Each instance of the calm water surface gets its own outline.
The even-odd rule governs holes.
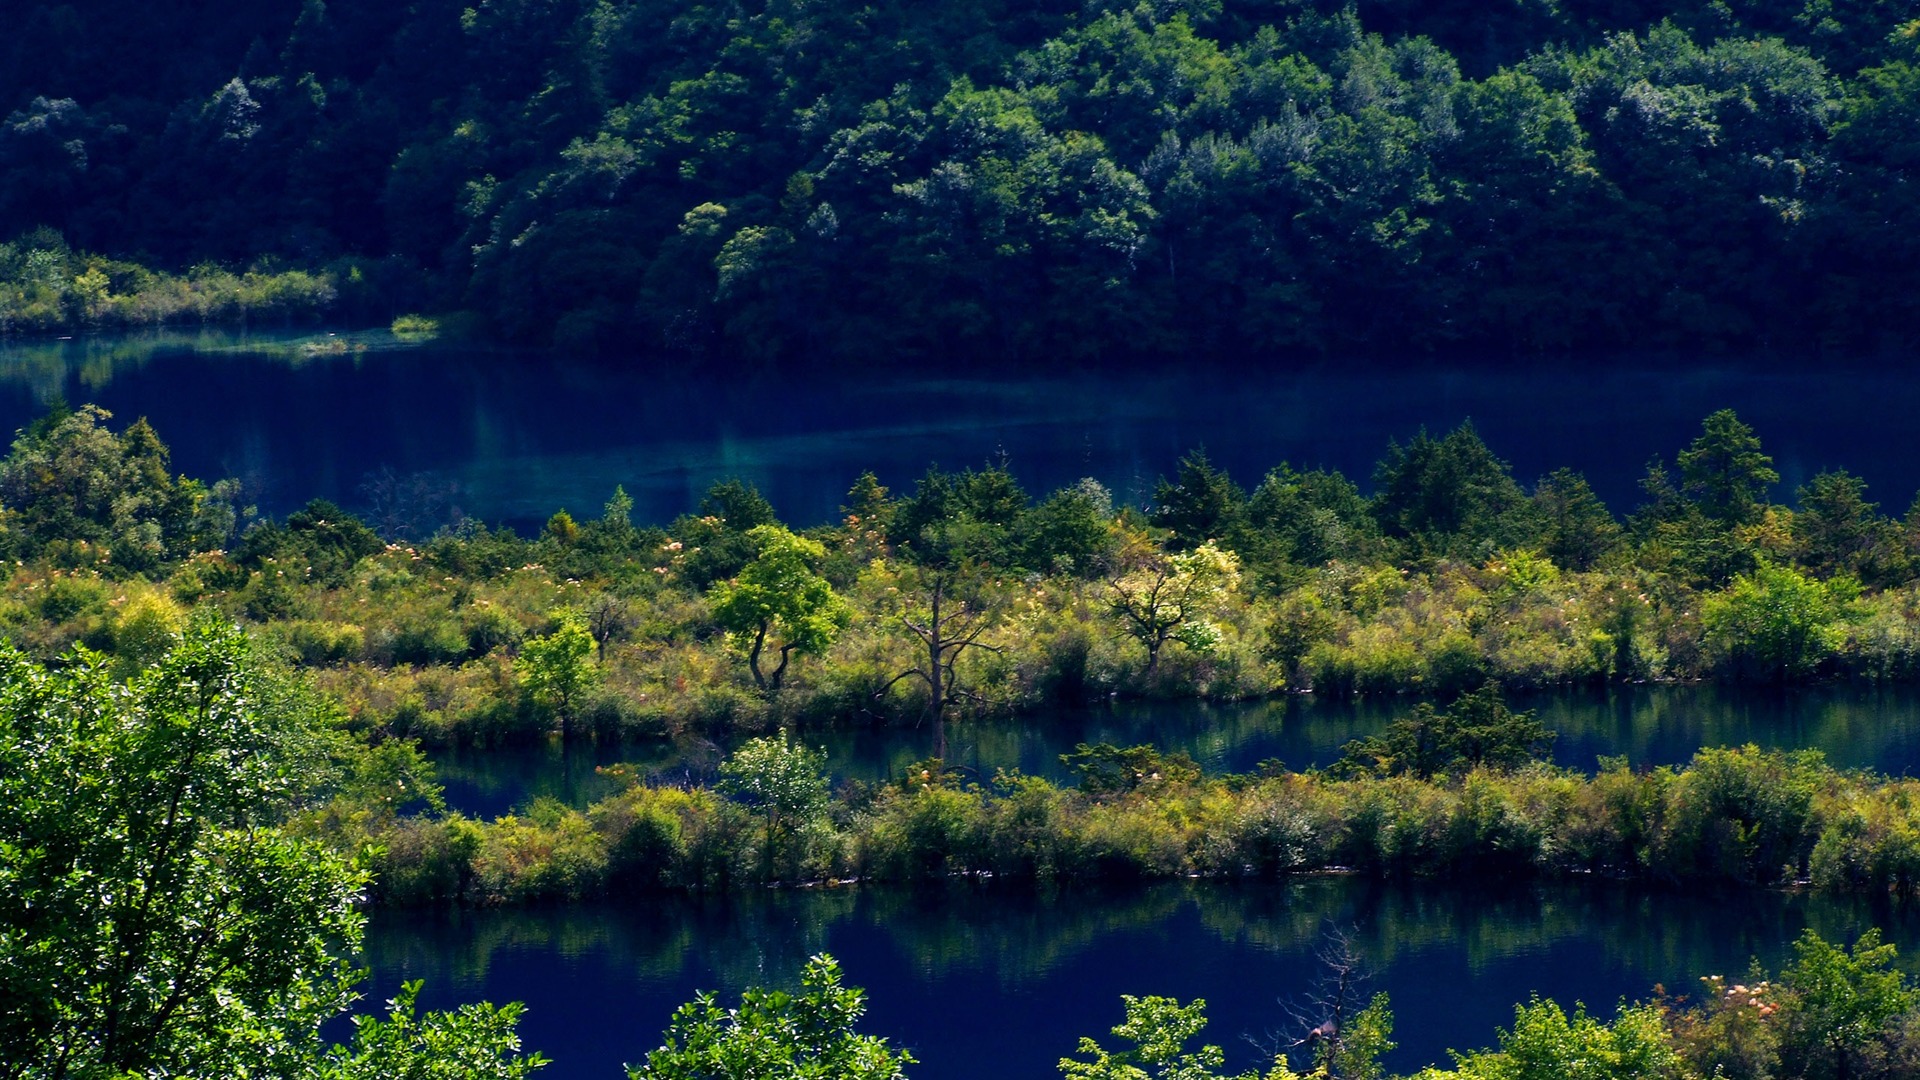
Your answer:
[[[1280,461],[1336,467],[1364,484],[1389,441],[1471,420],[1525,482],[1563,465],[1582,469],[1617,511],[1632,509],[1646,461],[1685,447],[1708,412],[1731,405],[1756,428],[1782,475],[1782,497],[1821,469],[1845,466],[1868,480],[1872,494],[1897,513],[1920,485],[1920,461],[1897,436],[1920,411],[1920,380],[1884,373],[1751,374],[1705,369],[1701,358],[1633,357],[1506,371],[1432,367],[1386,372],[1329,361],[1277,374],[1202,362],[1129,373],[949,372],[935,380],[903,368],[826,376],[716,362],[695,374],[658,359],[585,360],[471,347],[410,347],[382,331],[303,334],[163,333],[0,345],[0,431],[20,427],[56,399],[97,402],[127,419],[146,414],[174,449],[177,469],[207,479],[236,475],[249,483],[264,509],[281,514],[318,495],[365,510],[368,479],[384,470],[448,492],[466,515],[527,529],[560,508],[595,514],[617,483],[634,495],[637,520],[663,522],[692,508],[714,479],[736,474],[760,486],[787,520],[805,525],[832,519],[854,477],[867,468],[901,490],[933,463],[956,469],[1000,458],[1034,491],[1096,477],[1123,499],[1142,503],[1184,452],[1200,445],[1247,485]]]
[[[425,978],[424,1006],[443,1007],[471,999],[525,1000],[524,1040],[554,1058],[547,1080],[616,1080],[657,1043],[674,1007],[704,988],[731,1000],[749,984],[792,985],[807,955],[828,950],[840,960],[849,982],[871,991],[866,1028],[914,1051],[918,1080],[1051,1076],[1082,1034],[1102,1036],[1121,1019],[1121,993],[1205,997],[1212,1022],[1207,1038],[1226,1047],[1234,1071],[1263,1063],[1259,1046],[1290,1033],[1282,1002],[1302,996],[1318,971],[1315,956],[1329,927],[1347,929],[1375,972],[1371,988],[1391,994],[1400,1046],[1388,1063],[1403,1072],[1494,1041],[1496,1027],[1511,1025],[1513,1006],[1535,992],[1609,1016],[1618,1000],[1648,997],[1657,982],[1683,994],[1705,973],[1744,974],[1750,957],[1774,967],[1807,926],[1838,940],[1878,925],[1910,960],[1920,946],[1920,921],[1909,911],[1755,891],[1716,897],[1671,895],[1613,885],[1503,889],[1393,886],[1341,877],[1253,887],[1197,882],[1040,895],[1024,889],[968,884],[924,890],[861,889],[639,900],[629,906],[440,914],[378,912],[368,935],[369,999],[389,997],[403,979]]]
[[[1897,437],[1920,411],[1920,381],[1888,374],[1751,374],[1697,368],[1695,358],[1628,358],[1571,369],[1363,371],[1335,362],[1277,374],[1203,363],[1130,373],[923,376],[903,369],[826,377],[719,364],[694,374],[648,359],[590,362],[477,348],[418,348],[380,332],[328,334],[179,333],[0,345],[0,429],[21,427],[57,398],[151,419],[187,475],[241,478],[264,510],[281,514],[316,496],[386,513],[381,524],[429,531],[455,506],[467,516],[528,529],[560,507],[594,514],[617,483],[633,494],[637,519],[660,523],[692,508],[713,480],[734,474],[759,485],[789,522],[829,521],[851,481],[866,468],[899,490],[935,462],[953,469],[1001,459],[1034,491],[1092,476],[1135,504],[1196,444],[1248,485],[1276,462],[1335,467],[1363,482],[1389,441],[1470,419],[1524,481],[1564,465],[1583,470],[1618,512],[1631,508],[1645,461],[1683,448],[1708,412],[1731,405],[1759,432],[1782,475],[1782,496],[1823,468],[1848,467],[1896,512],[1920,484],[1920,459]],[[977,885],[927,891],[860,890],[646,901],[618,908],[427,915],[380,912],[368,938],[375,998],[424,976],[430,1007],[479,998],[528,1001],[527,1042],[556,1058],[546,1077],[612,1080],[653,1046],[673,1007],[704,987],[732,996],[749,983],[790,982],[808,954],[828,948],[874,996],[869,1025],[922,1057],[916,1078],[1048,1077],[1081,1034],[1101,1034],[1120,1019],[1119,993],[1204,996],[1236,1069],[1260,1062],[1252,1043],[1284,1033],[1278,1001],[1303,990],[1326,926],[1351,925],[1399,1014],[1397,1070],[1443,1060],[1446,1048],[1484,1045],[1531,991],[1608,1010],[1619,998],[1780,957],[1805,925],[1837,938],[1880,924],[1911,958],[1920,939],[1912,914],[1763,893],[1683,897],[1612,887],[1470,891],[1314,880],[1256,889],[1194,884],[1047,896]],[[1648,762],[1682,761],[1699,745],[1820,746],[1838,762],[1909,773],[1920,765],[1920,710],[1911,696],[1840,689],[1752,699],[1694,687],[1539,700],[1562,763],[1585,768],[1604,752]],[[951,756],[970,766],[1058,773],[1057,755],[1081,741],[1151,742],[1233,770],[1276,756],[1295,766],[1330,761],[1345,740],[1378,728],[1398,706],[1293,700],[1230,708],[1124,706],[954,729]],[[537,793],[591,799],[597,762],[632,759],[661,772],[703,767],[720,748],[645,746],[441,758],[455,803],[494,813]],[[842,774],[881,777],[930,752],[931,733],[910,730],[819,735]]]
[[[1910,688],[1875,689],[1849,685],[1747,692],[1702,685],[1625,687],[1602,693],[1567,693],[1514,697],[1514,706],[1536,709],[1544,725],[1558,732],[1553,758],[1563,766],[1592,771],[1602,755],[1625,755],[1633,764],[1683,764],[1701,747],[1755,744],[1786,749],[1818,748],[1839,766],[1870,768],[1897,775],[1920,775],[1920,692]],[[1413,707],[1403,698],[1356,700],[1296,696],[1242,705],[1123,703],[1096,709],[1051,711],[1004,720],[948,726],[949,758],[985,778],[1002,768],[1068,780],[1058,757],[1081,743],[1147,744],[1188,753],[1210,772],[1247,771],[1272,758],[1294,768],[1333,763],[1349,740],[1372,733]],[[662,778],[703,777],[727,748],[708,743],[653,742],[563,747],[558,744],[433,754],[451,804],[471,814],[497,815],[540,795],[583,806],[615,789],[595,767],[626,761]],[[803,733],[806,742],[826,748],[830,768],[839,776],[874,781],[901,776],[908,765],[932,755],[933,737],[927,728],[899,727]]]

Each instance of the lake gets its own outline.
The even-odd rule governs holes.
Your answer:
[[[1122,993],[1207,999],[1209,1038],[1224,1047],[1235,1071],[1270,1060],[1258,1047],[1296,1036],[1282,1004],[1304,997],[1320,969],[1316,959],[1330,929],[1346,930],[1374,973],[1368,989],[1390,993],[1400,1047],[1386,1060],[1398,1072],[1447,1061],[1446,1050],[1486,1047],[1534,992],[1608,1017],[1619,1000],[1648,998],[1657,982],[1686,995],[1706,973],[1744,977],[1750,957],[1777,967],[1805,927],[1838,941],[1878,925],[1911,965],[1920,946],[1920,921],[1913,910],[1758,891],[1712,896],[1664,893],[1610,883],[1512,888],[1393,884],[1334,877],[1255,886],[1196,882],[1038,893],[1026,888],[968,882],[920,889],[872,888],[748,893],[729,897],[646,897],[625,905],[459,913],[377,912],[368,937],[371,1000],[390,997],[402,979],[425,978],[422,1006],[439,1008],[474,999],[525,1001],[524,1043],[553,1057],[546,1080],[617,1080],[657,1044],[674,1008],[700,990],[716,990],[727,1004],[747,985],[793,985],[807,956],[826,950],[838,957],[848,983],[868,989],[871,1008],[862,1027],[914,1052],[916,1080],[1050,1077],[1081,1035],[1102,1037],[1122,1018]]]
[[[1785,690],[1728,688],[1714,685],[1636,686],[1511,696],[1513,707],[1535,709],[1545,726],[1557,732],[1552,758],[1561,765],[1592,772],[1602,755],[1624,755],[1635,765],[1683,764],[1701,747],[1753,744],[1784,749],[1819,748],[1835,765],[1920,776],[1920,689],[1842,684]],[[1058,758],[1080,743],[1147,744],[1188,753],[1209,772],[1246,772],[1273,758],[1295,769],[1333,764],[1347,741],[1373,733],[1413,707],[1406,698],[1353,699],[1292,695],[1266,701],[1216,706],[1192,702],[1117,702],[1099,708],[1050,710],[1004,719],[948,724],[949,758],[983,779],[1004,768],[1070,781]],[[474,815],[496,816],[541,795],[581,807],[616,790],[617,783],[594,772],[598,766],[631,761],[645,774],[668,779],[708,776],[725,747],[702,741],[680,743],[658,741],[563,746],[557,742],[488,750],[432,750],[450,805]],[[907,766],[932,754],[932,731],[909,726],[802,732],[804,741],[824,748],[836,777],[875,781],[900,777]]]
[[[1122,372],[880,370],[826,374],[714,362],[694,372],[664,358],[587,359],[468,346],[416,346],[383,331],[231,334],[216,331],[160,332],[0,344],[0,428],[20,428],[56,399],[102,404],[125,422],[145,414],[173,448],[175,469],[204,479],[238,476],[264,511],[282,514],[317,496],[366,511],[382,487],[417,496],[395,512],[398,523],[429,531],[455,505],[468,516],[529,530],[560,508],[595,516],[617,483],[635,498],[635,521],[663,523],[693,508],[713,480],[737,475],[758,485],[788,522],[807,526],[836,518],[843,494],[864,469],[903,491],[933,463],[957,469],[1001,460],[1036,493],[1093,476],[1124,501],[1143,504],[1183,454],[1199,445],[1248,487],[1278,462],[1338,468],[1363,485],[1390,441],[1472,420],[1524,483],[1564,465],[1582,470],[1619,514],[1632,509],[1647,460],[1683,449],[1709,411],[1732,406],[1758,431],[1782,476],[1781,497],[1822,469],[1847,467],[1893,512],[1903,511],[1920,483],[1920,460],[1897,437],[1920,412],[1920,380],[1882,371],[1837,378],[1829,368],[1754,374],[1698,357],[1623,357],[1512,366],[1201,363]]]
[[[863,469],[902,491],[933,462],[953,469],[1001,461],[1036,493],[1092,476],[1135,505],[1196,445],[1247,485],[1278,462],[1337,468],[1363,483],[1390,441],[1472,420],[1524,482],[1564,465],[1582,470],[1618,513],[1631,509],[1646,462],[1684,448],[1708,412],[1732,406],[1756,429],[1782,475],[1781,498],[1822,469],[1848,467],[1895,513],[1920,485],[1920,461],[1902,437],[1920,411],[1920,380],[1889,372],[1749,371],[1692,357],[1622,357],[1564,366],[1195,363],[1130,372],[877,370],[835,375],[714,363],[692,372],[660,358],[589,360],[467,346],[416,346],[382,331],[252,334],[172,332],[0,345],[0,425],[18,429],[55,401],[100,403],[124,422],[144,414],[173,448],[175,470],[204,479],[236,476],[263,510],[280,515],[317,496],[374,514],[380,526],[420,534],[460,514],[527,530],[561,507],[592,516],[618,483],[633,495],[637,521],[662,523],[693,508],[712,481],[735,475],[757,484],[789,523],[827,522]],[[1121,1020],[1120,993],[1205,996],[1235,1069],[1259,1063],[1257,1044],[1288,1036],[1280,1001],[1305,991],[1328,927],[1349,927],[1400,1017],[1392,1066],[1404,1071],[1492,1041],[1516,1002],[1535,992],[1602,1011],[1661,982],[1684,992],[1701,973],[1741,973],[1750,955],[1775,965],[1807,925],[1839,940],[1877,924],[1913,958],[1920,931],[1912,910],[1772,893],[1675,895],[1607,883],[1476,889],[1317,878],[1260,887],[1191,882],[1046,894],[971,881],[938,888],[757,892],[731,897],[649,897],[610,907],[450,913],[377,912],[367,946],[375,997],[422,976],[430,1008],[478,998],[528,1001],[527,1043],[555,1057],[550,1079],[613,1078],[655,1044],[673,1007],[704,987],[731,997],[749,983],[790,983],[808,954],[829,949],[873,996],[869,1026],[922,1057],[915,1078],[1054,1076],[1056,1059]],[[1560,733],[1555,759],[1583,770],[1607,753],[1646,763],[1682,762],[1699,745],[1819,746],[1837,762],[1907,774],[1920,766],[1920,703],[1908,692],[1836,687],[1747,696],[1704,687],[1651,687],[1523,701]],[[1145,742],[1187,751],[1210,769],[1243,769],[1276,756],[1294,767],[1330,762],[1347,739],[1378,729],[1407,703],[1289,698],[1226,708],[1131,703],[953,728],[951,757],[983,774],[1004,766],[1058,776],[1057,755],[1081,741]],[[595,764],[632,759],[663,773],[708,767],[721,748],[648,744],[439,756],[454,804],[494,814],[543,792],[580,804],[597,794]],[[810,734],[842,775],[881,778],[931,751],[930,732],[898,729]]]

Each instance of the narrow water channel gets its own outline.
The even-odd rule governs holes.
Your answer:
[[[1514,707],[1536,709],[1544,725],[1557,732],[1552,757],[1562,766],[1592,771],[1602,756],[1625,755],[1634,766],[1682,765],[1701,747],[1753,745],[1785,749],[1819,748],[1837,766],[1920,776],[1920,689],[1843,684],[1788,690],[1742,690],[1710,685],[1637,686],[1513,697]],[[1332,764],[1348,741],[1377,731],[1413,707],[1409,699],[1335,699],[1298,695],[1245,704],[1118,702],[1100,708],[1050,711],[1001,720],[949,725],[949,753],[954,762],[987,779],[1003,768],[1067,781],[1059,756],[1081,743],[1147,744],[1192,755],[1208,772],[1247,771],[1270,759],[1297,769]],[[642,774],[670,780],[707,775],[727,747],[702,741],[542,745],[433,753],[450,805],[476,816],[497,816],[542,795],[582,807],[615,788],[595,768],[620,761],[636,764]],[[902,775],[907,765],[931,755],[932,732],[909,726],[803,732],[806,742],[826,748],[829,766],[839,777],[875,782]]]
[[[862,1028],[910,1049],[921,1062],[909,1073],[918,1080],[1050,1077],[1081,1035],[1102,1036],[1121,1019],[1120,994],[1205,997],[1212,1022],[1207,1038],[1226,1048],[1233,1071],[1261,1065],[1275,1039],[1293,1038],[1283,1003],[1308,991],[1328,929],[1346,929],[1373,970],[1371,989],[1390,993],[1399,1047],[1387,1061],[1399,1073],[1446,1061],[1446,1050],[1487,1046],[1533,993],[1609,1016],[1619,1000],[1650,997],[1657,982],[1682,995],[1704,974],[1744,975],[1751,958],[1776,967],[1806,927],[1837,941],[1878,925],[1910,966],[1920,955],[1920,914],[1908,909],[1758,891],[1686,896],[1597,881],[1583,886],[1463,887],[1316,878],[1259,886],[1191,882],[1036,893],[1029,888],[967,882],[914,890],[869,887],[711,897],[650,896],[619,905],[459,913],[378,912],[368,939],[371,1002],[392,994],[402,979],[425,978],[424,1006],[442,1007],[477,999],[525,1001],[524,1041],[554,1058],[545,1080],[616,1080],[657,1043],[673,1009],[700,990],[715,990],[726,1002],[748,985],[792,985],[807,956],[826,950],[839,958],[849,983],[869,990],[871,1010]]]

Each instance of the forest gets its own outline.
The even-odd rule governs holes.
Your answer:
[[[909,357],[1084,364],[1207,353],[1284,364],[1319,356],[1471,350],[1492,358],[1623,349],[1876,354],[1911,344],[1919,205],[1906,178],[1920,105],[1920,8],[1854,0],[1530,0],[1489,9],[1383,0],[1110,0],[838,4],[521,0],[315,0],[201,4],[189,10],[28,0],[0,50],[0,331],[42,331],[172,321],[330,318],[366,324],[424,311],[472,334],[669,361],[885,363]]]

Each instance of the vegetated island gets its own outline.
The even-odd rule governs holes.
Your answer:
[[[1018,882],[1206,875],[1254,879],[1331,868],[1385,876],[1535,877],[1583,874],[1905,895],[1916,882],[1914,782],[1830,769],[1817,755],[1704,748],[1687,767],[1637,772],[1617,761],[1590,777],[1536,761],[1548,732],[1504,703],[1501,686],[1706,675],[1771,681],[1910,675],[1912,533],[1866,501],[1859,480],[1836,472],[1809,481],[1794,511],[1766,500],[1776,476],[1755,435],[1728,411],[1647,478],[1648,501],[1623,525],[1569,472],[1524,490],[1470,428],[1388,447],[1368,497],[1338,474],[1277,469],[1249,494],[1194,454],[1145,509],[1113,507],[1097,484],[1077,484],[1034,503],[1003,468],[929,474],[903,498],[862,477],[840,523],[793,532],[748,485],[727,481],[669,528],[636,526],[620,492],[589,522],[560,511],[530,539],[471,523],[410,540],[407,517],[388,505],[390,540],[338,508],[315,503],[281,521],[249,521],[236,484],[176,477],[157,433],[88,408],[51,414],[21,433],[0,468],[0,538],[15,561],[0,618],[16,645],[0,657],[0,876],[7,993],[6,1059],[34,1078],[132,1068],[192,1073],[254,1059],[264,1075],[386,1076],[464,1045],[479,1075],[525,1075],[511,1007],[416,1015],[411,990],[343,1047],[320,1048],[316,1025],[346,1005],[353,980],[339,949],[358,939],[357,901],[509,903],[830,879],[918,880],[988,874]],[[1275,693],[1292,684],[1326,693],[1422,690],[1443,697],[1352,748],[1339,770],[1214,777],[1151,747],[1087,746],[1070,756],[1078,783],[957,774],[935,755],[894,782],[829,790],[816,753],[786,733],[747,740],[706,788],[633,784],[585,811],[546,801],[490,822],[442,812],[431,768],[410,736],[470,742],[641,731],[766,729],[868,717],[941,719],[1110,693],[1232,696]],[[1518,1031],[1565,1029],[1569,1053],[1653,1047],[1672,1076],[1738,1048],[1750,1076],[1806,1062],[1815,1045],[1852,1067],[1903,1060],[1911,992],[1870,939],[1849,954],[1810,939],[1799,963],[1851,964],[1891,1005],[1843,1028],[1803,1004],[1828,991],[1790,972],[1776,991],[1632,1008],[1608,1023],[1533,1002],[1500,1047],[1460,1067],[1515,1061]],[[1197,1007],[1136,1001],[1156,1030],[1199,1032]]]
[[[175,477],[160,437],[141,421],[116,432],[103,412],[90,407],[43,417],[0,463],[0,550],[17,564],[0,590],[0,630],[43,659],[79,641],[137,668],[196,605],[249,623],[364,728],[438,745],[493,745],[527,739],[771,732],[777,728],[907,721],[939,722],[1132,696],[1226,700],[1308,690],[1324,695],[1413,693],[1445,699],[1492,681],[1510,690],[1642,680],[1722,679],[1772,685],[1827,679],[1907,680],[1920,673],[1920,514],[1890,519],[1844,471],[1810,478],[1793,509],[1769,501],[1777,476],[1756,435],[1727,410],[1711,415],[1691,445],[1648,469],[1644,502],[1622,522],[1567,469],[1524,488],[1470,427],[1390,445],[1371,476],[1371,496],[1340,473],[1278,466],[1249,491],[1193,453],[1142,508],[1119,506],[1092,480],[1032,499],[1003,466],[927,474],[900,496],[866,475],[853,484],[840,521],[795,532],[749,484],[721,481],[694,511],[664,526],[636,524],[620,491],[590,520],[560,510],[531,538],[468,521],[400,480],[370,491],[374,528],[338,507],[317,502],[278,521],[251,518],[238,483]]]
[[[1623,526],[1572,472],[1555,472],[1527,493],[1469,427],[1388,447],[1367,498],[1343,475],[1278,467],[1250,494],[1193,454],[1146,509],[1116,507],[1089,481],[1033,502],[1004,468],[927,475],[903,498],[862,476],[840,522],[794,533],[749,485],[727,480],[670,527],[635,526],[619,491],[595,521],[559,512],[530,540],[467,521],[426,538],[384,537],[337,507],[314,503],[283,520],[243,522],[232,484],[172,476],[163,442],[141,421],[115,433],[97,408],[48,414],[0,462],[0,535],[17,564],[0,597],[0,627],[42,664],[76,644],[109,676],[133,677],[164,656],[194,619],[244,623],[372,758],[380,803],[325,810],[312,827],[345,850],[370,850],[373,895],[391,902],[508,902],[668,887],[985,873],[1028,879],[1274,874],[1342,867],[1393,875],[1580,873],[1906,892],[1914,886],[1909,782],[1832,770],[1815,755],[1704,748],[1687,768],[1637,772],[1617,760],[1592,777],[1543,765],[1549,733],[1505,704],[1503,689],[1633,679],[1715,677],[1777,684],[1825,678],[1908,679],[1914,672],[1914,531],[1879,513],[1847,473],[1816,476],[1793,511],[1765,500],[1775,475],[1756,435],[1727,410],[1706,417],[1699,438],[1648,473],[1648,499]],[[1326,694],[1415,692],[1436,700],[1350,750],[1338,770],[1203,779],[1191,761],[1150,748],[1085,747],[1069,757],[1078,785],[952,771],[943,739],[948,720],[1125,694],[1194,698],[1270,695],[1292,687]],[[739,737],[773,729],[721,764],[717,787],[687,787],[626,774],[627,789],[584,811],[546,800],[489,824],[445,813],[416,742],[475,745],[692,732]],[[925,724],[928,760],[893,782],[828,791],[808,728],[892,721]]]
[[[1083,364],[1207,353],[1286,365],[1303,356],[1460,348],[1496,356],[1617,349],[1893,351],[1911,345],[1919,231],[1909,172],[1920,100],[1918,9],[1831,1],[1514,4],[1493,9],[1381,2],[1223,0],[731,5],[437,0],[285,0],[185,12],[30,0],[15,12],[0,63],[0,332],[180,321],[333,317],[374,324],[421,310],[516,340],[650,357],[821,358],[858,366],[921,356]]]
[[[7,646],[0,664],[0,892],[0,980],[10,1006],[0,1024],[9,1075],[30,1079],[151,1074],[383,1080],[396,1076],[521,1080],[545,1063],[520,1047],[517,1005],[418,1013],[419,983],[406,984],[383,1016],[359,1017],[349,1043],[325,1045],[318,1027],[351,1005],[364,918],[356,903],[381,846],[340,844],[344,835],[395,822],[408,799],[431,791],[409,781],[417,760],[405,744],[357,739],[324,701],[273,665],[240,629],[206,609],[133,679],[117,679],[112,659],[81,651],[51,669]],[[1871,929],[1843,949],[1808,931],[1777,976],[1755,968],[1744,983],[1706,974],[1698,999],[1660,994],[1604,1020],[1539,999],[1520,1006],[1498,1045],[1421,1077],[1592,1076],[1606,1078],[1909,1075],[1920,994]],[[812,959],[796,992],[749,990],[734,1009],[705,994],[675,1013],[664,1039],[628,1077],[905,1077],[914,1059],[855,1029],[865,1004],[828,956]],[[1812,759],[1712,751],[1684,774],[1609,772],[1592,803],[1627,829],[1718,850],[1728,868],[1772,859],[1797,800],[1839,780]],[[1464,809],[1444,831],[1462,839],[1461,822],[1520,824],[1514,790],[1582,782],[1538,768],[1505,774],[1498,759],[1539,734],[1488,690],[1441,716],[1428,710],[1353,755],[1382,772],[1411,763],[1394,748],[1435,742],[1453,752],[1429,765],[1468,769],[1462,782],[1432,788]],[[817,843],[823,783],[805,749],[771,738],[751,743],[731,760],[726,781],[749,825],[743,850],[770,867],[798,843]],[[1329,991],[1310,1000],[1309,1024],[1264,1076],[1386,1076],[1378,1057],[1393,1048],[1390,1001],[1359,992],[1356,956],[1335,949]],[[1205,1003],[1128,997],[1115,1051],[1087,1038],[1059,1070],[1071,1077],[1220,1076],[1222,1050],[1201,1044]],[[1172,820],[1154,801],[1176,790],[1217,805],[1234,797],[1232,785],[1201,787],[1180,762],[1089,750],[1083,788],[1095,807],[1124,808],[1101,833],[1141,838]],[[891,819],[931,838],[961,792],[932,770],[901,788],[920,812]],[[507,858],[564,873],[571,854],[502,819]],[[630,855],[677,841],[685,818],[656,811],[635,815]],[[997,835],[1037,852],[1046,838],[1028,793]],[[1872,804],[1912,826],[1910,792]],[[1408,834],[1439,823],[1430,806],[1409,806]],[[1724,816],[1743,795],[1766,816],[1749,822]],[[1260,797],[1284,799],[1304,778],[1276,777]],[[1823,834],[1820,847],[1864,836],[1858,824]],[[1855,812],[1867,804],[1856,790],[1830,800]],[[1374,780],[1388,804],[1410,785]],[[1467,745],[1490,754],[1476,766]]]

